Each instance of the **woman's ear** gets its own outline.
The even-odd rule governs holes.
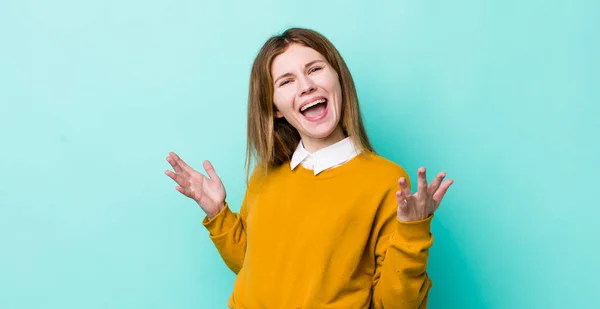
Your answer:
[[[283,115],[274,104],[273,106],[275,114],[275,118],[283,118]]]

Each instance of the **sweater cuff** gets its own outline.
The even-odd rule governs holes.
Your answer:
[[[432,220],[434,215],[432,215],[424,219],[415,221],[408,222],[404,222],[400,221],[396,218],[396,224],[394,236],[395,240],[403,243],[419,241],[428,241],[431,237],[430,229]]]
[[[226,201],[222,210],[214,217],[212,219],[208,219],[208,215],[203,219],[202,223],[212,236],[216,236],[224,234],[228,231],[235,225],[237,218],[233,213],[228,206]]]

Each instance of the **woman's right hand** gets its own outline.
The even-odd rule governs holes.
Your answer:
[[[223,208],[225,203],[226,193],[225,189],[220,179],[209,161],[204,161],[203,166],[210,178],[206,177],[186,164],[177,154],[170,152],[168,157],[166,158],[175,171],[166,170],[165,174],[174,180],[180,186],[176,186],[176,190],[197,202],[198,204],[210,219],[217,215]]]

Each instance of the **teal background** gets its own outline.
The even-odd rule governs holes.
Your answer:
[[[60,0],[56,1],[2,1],[0,11],[0,308],[225,308],[235,278],[220,259],[201,223],[204,215],[197,206],[174,190],[175,185],[163,172],[169,167],[164,157],[172,150],[199,169],[203,159],[210,159],[225,183],[232,208],[238,210],[244,190],[244,163],[247,86],[251,62],[265,39],[291,26],[309,27],[324,33],[340,50],[355,78],[367,129],[379,153],[403,165],[412,176],[422,164],[433,174],[444,169],[455,181],[433,223],[435,244],[431,251],[429,271],[434,283],[428,308],[599,308],[598,206],[600,81],[600,2],[596,1],[233,1],[86,1]]]

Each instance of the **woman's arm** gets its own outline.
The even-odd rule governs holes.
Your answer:
[[[413,309],[426,308],[428,296],[432,283],[426,272],[429,250],[434,242],[429,230],[432,217],[419,221],[405,223],[397,220],[394,213],[384,230],[384,235],[379,238],[376,248],[376,268],[373,283],[373,308],[378,309],[408,308]],[[386,231],[391,229],[391,233]]]
[[[195,201],[206,214],[202,224],[210,231],[210,237],[216,246],[227,266],[237,274],[242,266],[246,248],[246,207],[243,203],[239,214],[234,213],[230,210],[226,201],[226,192],[223,184],[212,165],[209,161],[204,161],[203,165],[208,177],[195,170],[186,163],[176,154],[171,152],[167,158],[174,170],[164,172],[177,183],[177,191]],[[246,191],[245,203],[249,190]]]
[[[246,249],[246,223],[247,216],[245,203],[247,199],[246,196],[238,214],[231,211],[227,203],[225,203],[224,207],[216,216],[211,219],[207,216],[203,221],[203,225],[206,227],[210,234],[209,236],[217,249],[226,265],[237,275],[243,266]]]
[[[416,309],[427,308],[428,295],[432,282],[426,272],[429,252],[434,240],[430,230],[431,220],[448,188],[454,182],[450,179],[442,183],[445,173],[439,173],[431,184],[427,184],[425,169],[420,167],[418,177],[418,192],[412,195],[409,178],[406,174],[401,175],[399,180],[400,190],[390,189],[383,202],[376,220],[379,236],[375,248],[376,265],[373,283],[373,307],[377,309],[388,309],[397,308]]]

